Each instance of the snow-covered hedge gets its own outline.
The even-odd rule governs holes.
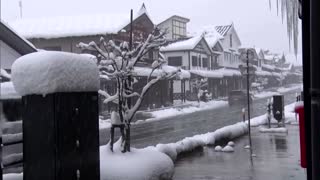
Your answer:
[[[99,71],[95,62],[91,56],[64,52],[44,51],[29,54],[21,57],[16,60],[12,66],[12,81],[17,92],[21,95],[39,94],[44,95],[56,92],[78,92],[99,91]]]

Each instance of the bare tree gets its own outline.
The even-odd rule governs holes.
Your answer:
[[[117,112],[120,118],[120,120],[125,126],[125,132],[122,136],[123,144],[122,152],[130,151],[130,125],[146,94],[150,88],[161,80],[172,78],[180,74],[180,69],[166,68],[166,62],[163,58],[153,59],[152,62],[148,66],[149,70],[146,83],[140,92],[132,86],[139,81],[135,78],[136,74],[135,68],[139,62],[145,62],[146,60],[145,56],[150,52],[154,51],[158,51],[160,47],[166,44],[165,37],[165,32],[160,32],[159,30],[155,29],[147,38],[144,42],[137,43],[133,50],[129,50],[129,43],[124,41],[117,45],[111,40],[107,42],[102,36],[99,43],[91,42],[89,44],[81,43],[77,46],[83,50],[93,51],[97,54],[98,64],[100,71],[100,77],[103,79],[112,79],[116,81],[117,89],[116,93],[111,95],[106,90],[100,90],[99,94],[105,98],[103,103],[108,103],[112,102],[117,104]],[[135,98],[135,102],[132,102],[134,96]]]

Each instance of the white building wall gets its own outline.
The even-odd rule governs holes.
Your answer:
[[[229,53],[234,57],[237,55],[239,55],[238,50],[241,45],[241,43],[237,36],[236,32],[235,31],[233,27],[226,35],[222,41],[222,45],[224,50]],[[225,56],[225,52],[220,58],[218,62],[219,62],[219,66],[233,68],[238,68],[241,62],[242,61],[238,58],[235,58],[235,60],[229,59]],[[232,36],[232,46],[231,48],[230,40],[230,36]]]
[[[167,33],[166,35],[166,39],[171,40],[173,40],[173,31],[172,27],[173,28],[172,24],[172,20],[171,18],[166,21],[162,23],[158,26],[161,30],[165,31],[165,29]]]
[[[189,55],[188,51],[179,51],[175,52],[162,52],[164,55],[167,61],[168,59],[168,57],[181,56],[182,56],[182,63],[183,69],[184,69],[188,70],[189,66]]]
[[[191,62],[190,70],[209,70],[210,66],[211,62],[210,64],[211,60],[211,56],[209,56],[206,54],[198,53],[194,52],[190,52],[190,64]],[[200,66],[192,66],[192,56],[196,56],[198,58],[200,54],[201,57]],[[208,58],[208,65],[209,67],[203,67],[202,60],[202,58]]]
[[[1,40],[0,41],[0,56],[1,54],[0,61],[0,65],[2,69],[11,69],[13,62],[18,58],[22,56],[16,51],[9,46]]]

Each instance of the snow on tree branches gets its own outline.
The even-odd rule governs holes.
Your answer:
[[[161,80],[168,79],[175,77],[181,73],[181,70],[177,68],[169,68],[165,59],[159,58],[150,60],[145,57],[150,53],[148,52],[158,52],[160,47],[166,44],[166,41],[164,37],[165,32],[161,32],[156,28],[147,38],[144,42],[134,43],[134,48],[129,50],[129,43],[125,41],[121,42],[118,46],[113,40],[106,41],[102,36],[99,43],[91,42],[89,44],[79,43],[78,48],[97,54],[97,61],[100,72],[100,78],[103,79],[116,81],[116,92],[112,95],[101,89],[98,93],[104,97],[104,103],[108,103],[112,102],[117,104],[117,110],[121,121],[125,126],[126,130],[125,137],[122,137],[124,144],[123,152],[130,151],[130,128],[130,124],[135,114],[140,107],[144,97],[151,87]],[[142,67],[138,67],[139,63],[147,64],[149,71],[147,71],[147,80],[141,91],[134,89],[133,85],[138,82],[136,77]],[[132,102],[134,98],[136,102]]]

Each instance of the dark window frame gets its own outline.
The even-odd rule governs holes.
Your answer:
[[[183,61],[182,56],[170,56],[172,57],[168,57],[168,65],[172,66],[179,67],[183,66]]]

